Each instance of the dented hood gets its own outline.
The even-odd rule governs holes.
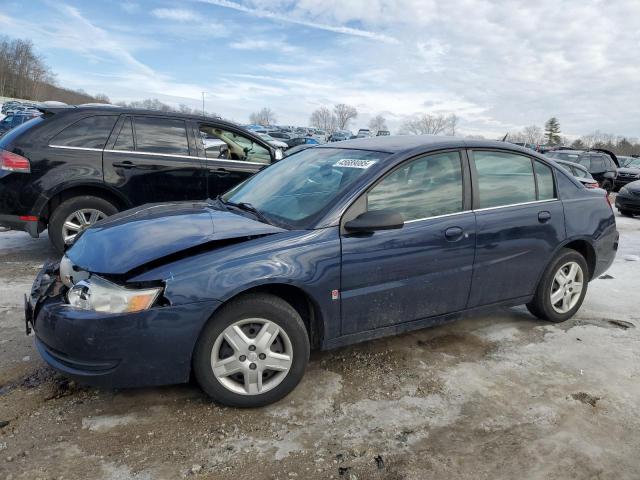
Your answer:
[[[216,244],[231,240],[282,232],[281,228],[260,222],[244,216],[230,212],[217,210],[207,203],[184,203],[149,205],[126,211],[113,216],[89,228],[80,235],[76,242],[66,253],[67,257],[78,267],[89,272],[116,275],[121,275],[151,262],[156,262],[189,249],[210,246],[213,250]]]

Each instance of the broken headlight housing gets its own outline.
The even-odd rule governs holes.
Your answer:
[[[67,293],[67,298],[69,305],[81,309],[109,313],[125,313],[136,312],[149,309],[154,303],[162,291],[162,287],[136,289],[123,287],[95,275],[77,282]]]

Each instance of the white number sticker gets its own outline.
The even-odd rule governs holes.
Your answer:
[[[349,159],[342,159],[334,164],[334,167],[355,168],[364,169],[368,168],[376,162],[375,160],[350,159]]]

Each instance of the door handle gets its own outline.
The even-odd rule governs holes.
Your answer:
[[[548,222],[551,218],[551,213],[548,211],[540,211],[538,215],[538,219],[540,223],[544,223]]]
[[[213,173],[219,176],[225,176],[229,174],[230,172],[227,170],[223,168],[219,168],[214,170],[213,169]]]
[[[455,242],[456,241],[460,240],[464,235],[464,231],[461,227],[453,226],[455,227],[450,227],[445,230],[444,235],[447,241]]]
[[[129,169],[135,167],[135,164],[129,161],[124,161],[122,162],[115,162],[112,164],[114,168],[115,167]]]

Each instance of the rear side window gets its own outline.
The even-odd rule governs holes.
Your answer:
[[[135,149],[134,142],[132,121],[131,117],[127,117],[123,123],[115,143],[114,148],[116,150],[132,151]]]
[[[407,221],[460,212],[463,208],[463,187],[460,157],[458,152],[452,152],[428,156],[411,161],[390,173],[371,189],[367,196],[368,210],[383,210],[387,209],[399,212],[403,217]]]
[[[538,200],[546,200],[555,198],[555,188],[553,174],[551,168],[540,162],[533,160],[534,168],[538,190]]]
[[[51,139],[50,144],[57,146],[103,149],[106,142],[116,121],[117,117],[113,115],[99,115],[84,118],[67,127]]]
[[[140,151],[156,153],[180,155],[189,155],[189,151],[186,128],[184,120],[166,118],[150,117],[135,117],[135,130],[136,150]]]
[[[594,172],[603,172],[607,170],[607,167],[604,158],[603,158],[599,156],[591,156],[591,171]]]
[[[534,201],[536,200],[535,179],[531,159],[527,157],[509,153],[485,151],[474,151],[473,156],[477,174],[479,194],[479,208],[487,208]]]

